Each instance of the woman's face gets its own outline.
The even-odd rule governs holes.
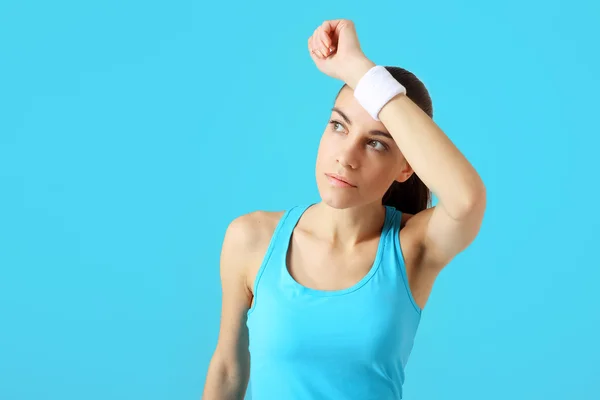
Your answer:
[[[402,182],[410,177],[412,170],[382,122],[374,120],[355,99],[350,88],[344,87],[336,100],[329,122],[320,142],[316,164],[316,181],[322,200],[329,205],[339,209],[364,205],[379,202],[394,180]],[[344,184],[330,176],[336,174],[351,184]]]

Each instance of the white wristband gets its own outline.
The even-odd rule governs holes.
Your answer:
[[[354,97],[358,102],[371,116],[374,120],[379,121],[378,115],[381,109],[393,98],[399,94],[406,94],[406,90],[404,86],[398,82],[384,66],[377,65],[371,68],[358,82],[354,90]]]

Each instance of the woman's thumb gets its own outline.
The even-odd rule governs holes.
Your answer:
[[[353,21],[345,20],[340,23],[338,27],[339,37],[339,47],[353,47],[358,46],[358,40],[355,27]]]

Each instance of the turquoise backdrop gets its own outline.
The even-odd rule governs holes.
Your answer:
[[[600,132],[598,125],[600,3],[593,1],[386,1],[310,0],[302,2],[260,1],[2,1],[0,5],[0,400],[199,400],[218,333],[220,311],[219,252],[225,230],[231,219],[256,209],[277,210],[319,198],[313,176],[316,150],[340,82],[319,73],[307,53],[306,39],[324,19],[348,18],[355,21],[364,52],[376,63],[401,66],[414,72],[428,87],[434,102],[435,120],[478,170],[488,189],[488,210],[478,239],[441,273],[429,300],[406,372],[405,399],[597,400],[600,392],[599,232]]]

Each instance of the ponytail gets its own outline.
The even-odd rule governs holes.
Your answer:
[[[423,183],[419,177],[413,172],[410,178],[403,182],[394,181],[385,194],[382,199],[382,204],[392,206],[404,213],[415,214],[430,207],[431,205],[431,193],[427,186]]]

